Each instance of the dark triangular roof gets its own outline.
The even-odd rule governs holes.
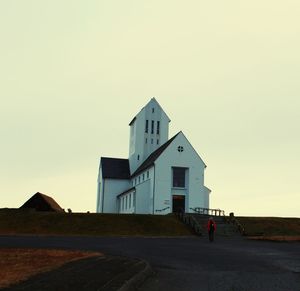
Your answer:
[[[165,150],[172,142],[177,136],[180,132],[179,132],[165,143],[159,147],[159,148],[149,155],[149,156],[140,166],[132,175],[132,177],[142,172],[153,165],[155,161]]]
[[[20,207],[21,208],[35,208],[36,210],[47,211],[64,212],[64,211],[55,200],[51,197],[46,195],[39,192],[38,192],[35,194]]]
[[[115,158],[101,157],[101,161],[102,175],[103,178],[118,179],[130,179],[130,175],[129,160],[127,159]]]

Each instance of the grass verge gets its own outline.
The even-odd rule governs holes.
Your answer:
[[[251,236],[247,239],[256,240],[270,241],[281,242],[300,242],[300,236]]]
[[[282,241],[293,241],[297,240],[300,236],[300,218],[292,218],[270,217],[237,217],[238,221],[244,226],[246,234],[249,238],[261,239],[265,240]]]
[[[184,236],[191,235],[191,231],[173,215],[139,215],[135,214],[125,215],[114,214],[68,213],[38,212],[25,210],[0,210],[0,234],[4,235],[8,234],[12,235],[17,234],[59,235],[77,235],[100,236]]]
[[[66,263],[77,260],[94,256],[98,256],[102,255],[101,253],[91,252],[74,251],[41,249],[14,249],[8,248],[6,249],[0,249],[0,258],[1,256],[0,265],[0,288],[7,287],[25,280],[36,274],[49,271],[59,267]]]

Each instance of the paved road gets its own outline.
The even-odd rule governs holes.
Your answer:
[[[269,291],[300,291],[300,243],[280,243],[249,241],[237,238],[233,239],[217,239],[214,243],[210,243],[205,239],[196,237],[178,238],[119,238],[65,237],[54,237],[16,236],[12,237],[0,236],[0,247],[27,247],[58,248],[92,250],[98,250],[107,254],[133,257],[146,259],[152,266],[156,274],[147,280],[141,287],[140,291],[159,290],[183,290],[244,291]]]

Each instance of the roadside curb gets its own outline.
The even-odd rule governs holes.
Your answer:
[[[131,291],[136,290],[139,285],[140,285],[149,277],[154,273],[150,265],[147,261],[143,260],[139,260],[141,261],[136,265],[143,265],[141,270],[123,284],[124,285],[117,290],[120,291]]]

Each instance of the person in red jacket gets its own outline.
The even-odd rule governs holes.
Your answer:
[[[216,230],[216,224],[212,217],[210,217],[208,221],[207,227],[208,231],[209,239],[210,242],[213,242],[214,238],[214,233]]]

